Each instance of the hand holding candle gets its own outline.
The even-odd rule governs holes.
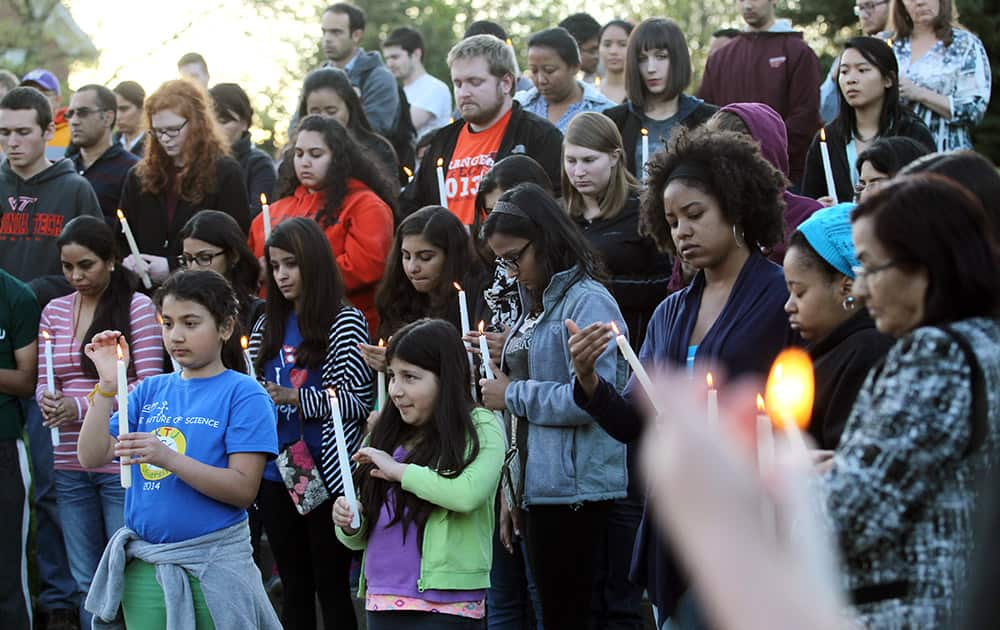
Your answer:
[[[657,405],[651,380],[648,374],[629,344],[627,338],[620,331],[615,322],[610,322],[615,336],[615,340],[619,350],[628,362],[635,376],[641,385],[645,393],[647,398],[657,413],[662,412]]]
[[[152,283],[146,268],[145,260],[142,258],[137,244],[128,222],[122,210],[118,208],[117,215],[122,226],[122,230],[125,235],[132,255],[135,260],[136,270],[145,288],[152,289]]]
[[[820,146],[822,161],[824,172],[828,195],[833,199],[834,206],[839,203],[834,179],[832,171],[831,162],[826,137],[825,127],[820,129]]]
[[[269,239],[272,230],[269,209],[269,205],[265,194],[261,192],[260,198],[262,213],[262,223],[265,242]]]
[[[343,485],[344,496],[353,514],[351,526],[355,530],[360,528],[360,518],[359,507],[348,454],[342,418],[335,390],[328,388],[327,393],[331,409],[334,426],[339,468]]]
[[[129,432],[129,423],[127,365],[122,347],[124,340],[119,336],[116,350],[118,357],[116,365],[117,371],[118,428],[119,437]],[[120,467],[121,487],[126,488],[132,487],[131,464],[123,457],[120,461]]]
[[[43,330],[41,333],[44,339],[44,353],[46,364],[46,368],[47,390],[49,394],[55,394],[54,370],[53,355],[53,349],[51,337],[48,331]],[[50,434],[53,447],[57,447],[61,444],[59,428],[54,426],[50,428]]]
[[[491,380],[495,378],[491,363],[491,358],[487,340],[485,333],[485,323],[481,320],[478,327],[479,335],[479,346],[481,357],[483,364],[486,378]]]

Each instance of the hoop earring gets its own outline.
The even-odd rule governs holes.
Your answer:
[[[853,296],[849,296],[845,297],[841,305],[844,310],[850,312],[855,310],[858,303],[857,299]]]
[[[738,247],[742,249],[745,245],[745,234],[737,234],[737,225],[733,223],[733,235]],[[744,232],[741,229],[740,232]]]

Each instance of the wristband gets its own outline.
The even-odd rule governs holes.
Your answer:
[[[94,388],[85,397],[91,405],[94,403],[94,399],[96,395],[106,398],[110,399],[114,398],[118,394],[115,392],[106,392],[100,389],[99,383],[94,385]]]

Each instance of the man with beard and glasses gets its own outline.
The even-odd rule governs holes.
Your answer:
[[[423,206],[440,204],[437,173],[438,159],[442,160],[446,191],[447,207],[467,225],[473,224],[475,199],[480,180],[493,163],[511,154],[526,154],[541,164],[553,182],[559,182],[562,136],[556,127],[546,120],[523,110],[513,99],[513,87],[516,80],[514,54],[506,43],[491,35],[475,35],[459,42],[449,52],[448,59],[456,104],[461,117],[437,131],[415,177],[402,193],[400,204],[403,214],[409,214]]]

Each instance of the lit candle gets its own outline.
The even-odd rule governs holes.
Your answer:
[[[327,389],[328,399],[331,406],[331,413],[334,427],[339,466],[345,498],[353,514],[351,527],[357,530],[360,526],[360,514],[347,448],[341,413],[335,390]]]
[[[460,285],[456,281],[452,284],[458,292],[458,298],[460,309],[460,320],[462,328],[460,332],[463,337],[471,329],[466,294]],[[474,373],[474,362],[472,356],[467,352],[467,356],[470,369],[470,380],[471,378],[470,390],[474,401],[476,398],[476,390],[475,385],[476,379]],[[471,347],[468,342],[463,341],[467,350]]]
[[[438,158],[436,165],[436,169],[439,193],[439,204],[443,207],[448,208],[448,199],[446,183],[445,181],[444,162],[443,158]]]
[[[408,167],[404,165],[402,169],[407,177],[407,182],[408,184],[412,182],[413,180],[414,174],[412,170]]]
[[[707,395],[707,421],[709,426],[713,427],[717,426],[719,421],[718,400],[718,391],[714,386],[714,380],[711,372],[706,373]]]
[[[640,170],[642,174],[642,179],[645,179],[645,165],[647,164],[649,157],[649,142],[648,131],[645,127],[640,130],[642,138],[642,166]]]
[[[594,86],[596,87],[600,87],[601,83],[601,77],[599,76],[595,76],[594,79]]]
[[[253,376],[254,374],[253,363],[248,349],[249,347],[249,340],[247,336],[242,336],[240,340],[241,346],[243,350],[246,372],[249,375]]]
[[[615,322],[611,322],[611,326],[616,337],[615,338],[619,350],[626,359],[630,366],[635,376],[640,383],[645,392],[647,398],[657,413],[661,413],[653,397],[653,386],[647,372],[632,349],[625,335],[621,333]]]
[[[815,387],[812,363],[808,354],[800,348],[789,348],[780,353],[771,368],[766,387],[766,406],[770,416],[778,421],[794,452],[804,460],[808,460],[807,448],[801,429],[808,425],[811,414]]]
[[[117,349],[118,358],[116,363],[117,373],[118,426],[119,437],[129,432],[128,413],[128,391],[127,368],[122,349],[123,338],[119,338]],[[124,489],[132,486],[131,471],[131,466],[123,456],[120,461],[120,469],[121,485]]]
[[[379,370],[377,373],[377,410],[380,411],[384,410],[387,398],[386,377],[385,371]],[[382,349],[385,345],[384,339],[380,338],[378,342],[378,347]]]
[[[140,252],[128,222],[122,210],[118,208],[117,215],[122,226],[122,230],[125,235],[132,254],[136,262],[136,268],[142,282],[146,289],[152,289],[152,284],[146,268],[144,260],[140,257]]]
[[[839,203],[835,184],[833,176],[829,152],[826,137],[825,128],[821,128],[820,133],[820,147],[823,166],[828,195],[832,198],[835,205]]]
[[[269,239],[271,232],[271,222],[270,217],[269,206],[265,193],[260,193],[260,199],[262,211],[262,219],[263,231],[265,242]]]
[[[492,369],[491,360],[487,339],[484,332],[485,328],[484,321],[481,320],[478,328],[480,334],[479,339],[479,346],[485,373],[487,379],[494,379],[495,375]]]
[[[47,392],[55,395],[53,354],[53,349],[51,337],[47,330],[40,331],[44,339],[44,353],[46,364]],[[58,427],[54,426],[50,428],[50,434],[53,447],[60,446],[60,433]]]

